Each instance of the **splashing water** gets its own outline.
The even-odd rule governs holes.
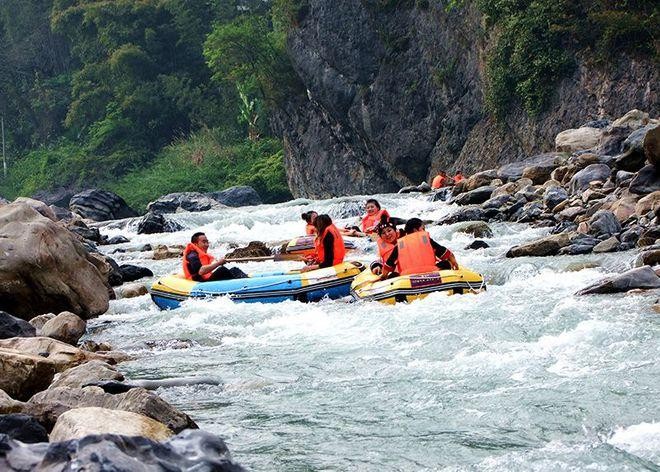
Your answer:
[[[503,255],[510,246],[544,235],[548,231],[514,224],[491,224],[494,234],[488,249],[463,250],[474,238],[458,231],[462,224],[427,227],[433,237],[453,250],[461,264],[484,274],[489,285],[487,293],[451,297],[437,293],[415,303],[387,306],[372,302],[323,301],[319,303],[241,304],[225,299],[187,301],[178,311],[159,311],[147,296],[112,302],[110,311],[93,324],[94,337],[134,354],[137,360],[121,365],[128,378],[213,377],[223,380],[221,386],[201,385],[161,388],[159,394],[194,418],[200,426],[225,438],[237,462],[256,470],[658,470],[660,443],[658,439],[660,333],[656,314],[650,309],[657,296],[652,293],[575,297],[574,292],[604,276],[628,268],[634,253],[507,259]],[[131,239],[126,248],[146,243],[183,244],[194,230],[204,230],[212,242],[211,252],[219,256],[232,245],[258,240],[275,245],[303,233],[302,211],[329,212],[345,201],[364,201],[361,197],[319,201],[297,200],[283,204],[170,215],[188,229],[179,233],[137,236],[130,228],[101,228],[108,235],[123,234]],[[377,197],[392,215],[436,220],[454,211],[453,207],[418,196],[384,195]],[[151,261],[148,253],[130,252],[115,255],[121,262],[149,266],[158,276],[179,269],[179,260]],[[240,265],[247,273],[297,267],[299,263],[252,262]],[[375,244],[360,239],[358,259],[368,263],[374,256]]]

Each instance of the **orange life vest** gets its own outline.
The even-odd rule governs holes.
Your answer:
[[[457,183],[462,182],[460,181],[464,180],[464,176],[459,174],[458,174],[453,177],[454,182]]]
[[[385,241],[381,238],[379,238],[377,243],[378,247],[379,255],[381,259],[381,262],[384,266],[389,258],[395,247],[397,247],[396,243],[392,244]],[[396,271],[400,273],[400,266],[397,260]]]
[[[403,275],[438,271],[434,249],[431,244],[431,239],[429,233],[425,231],[419,231],[405,236],[397,241],[398,253],[398,264],[401,270],[400,273]]]
[[[210,264],[214,261],[213,257],[194,244],[189,242],[183,253],[183,264],[182,262],[183,269],[186,279],[193,280],[193,274],[190,273],[188,266],[187,255],[191,252],[197,252],[202,266]],[[198,275],[205,280],[209,279],[213,273],[211,272],[203,275],[199,274]]]
[[[375,226],[381,222],[382,216],[385,216],[388,222],[390,218],[390,216],[386,209],[382,209],[372,215],[365,215],[362,220],[361,226],[363,232],[367,233],[371,233],[375,231]]]
[[[314,225],[308,224],[306,226],[306,235],[312,235],[316,234],[316,229]]]
[[[446,182],[447,178],[443,176],[439,175],[437,175],[433,180],[431,185],[432,189],[438,189],[444,186]]]
[[[323,241],[328,233],[332,234],[334,239],[333,252],[333,266],[342,263],[346,252],[343,239],[339,231],[333,223],[324,230],[323,234],[316,237],[314,242],[316,250],[316,260],[320,263],[324,262],[325,257]]]

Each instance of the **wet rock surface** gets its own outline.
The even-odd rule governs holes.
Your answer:
[[[137,212],[130,208],[122,198],[115,194],[106,190],[94,189],[90,189],[79,193],[70,198],[69,209],[73,212],[78,214],[84,218],[99,222],[103,221],[133,217],[137,216]]]

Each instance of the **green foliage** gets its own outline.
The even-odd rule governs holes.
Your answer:
[[[207,192],[221,190],[232,185],[249,185],[255,188],[265,202],[269,203],[284,201],[291,198],[286,181],[281,143],[272,139],[264,139],[257,142],[241,141],[230,144],[223,144],[225,137],[215,136],[213,132],[207,131],[194,135],[191,139],[173,144],[162,151],[149,168],[131,174],[109,187],[120,195],[132,206],[137,209],[145,209],[147,204],[162,195],[173,192],[194,191]]]
[[[616,60],[618,53],[629,52],[657,55],[658,14],[659,8],[657,2],[646,2],[637,0],[477,0],[478,7],[486,16],[488,23],[495,26],[499,37],[487,61],[487,71],[488,85],[486,93],[487,107],[498,119],[502,119],[513,104],[520,103],[529,114],[534,115],[543,111],[550,101],[556,84],[574,69],[574,52],[592,50],[595,61],[603,63]]]
[[[436,88],[440,89],[447,84],[453,80],[456,75],[457,63],[457,59],[453,59],[446,63],[437,65],[431,69],[431,78],[433,83]]]

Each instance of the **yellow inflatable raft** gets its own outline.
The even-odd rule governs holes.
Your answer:
[[[459,268],[459,270],[440,270],[433,272],[400,276],[381,281],[378,276],[367,269],[355,278],[351,286],[351,294],[355,300],[379,301],[384,303],[391,304],[398,302],[409,302],[426,297],[429,293],[443,291],[453,294],[476,293],[486,289],[486,285],[482,275],[465,268]]]

